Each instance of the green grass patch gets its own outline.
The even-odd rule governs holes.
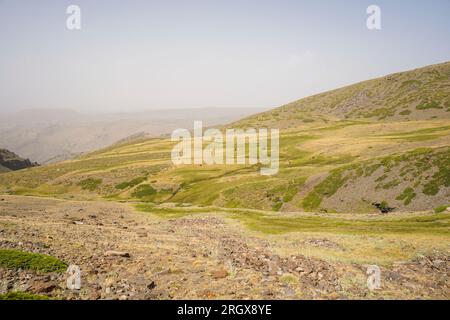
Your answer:
[[[136,198],[143,199],[145,198],[147,201],[157,194],[157,190],[152,187],[152,186],[148,184],[144,184],[137,187],[136,190],[133,191],[132,196]]]
[[[275,211],[279,211],[281,208],[283,204],[283,202],[275,202],[272,207],[272,210]]]
[[[92,191],[96,190],[99,185],[101,185],[102,181],[102,179],[99,179],[89,178],[79,182],[78,185],[79,186],[84,190]]]
[[[440,106],[440,103],[436,101],[432,101],[430,102],[423,102],[416,106],[416,109],[419,110],[436,109],[441,109],[444,107]]]
[[[314,188],[302,201],[301,205],[305,210],[310,211],[317,209],[320,205],[324,197],[329,197],[336,193],[339,188],[342,187],[347,180],[343,175],[342,170],[338,169],[331,172],[329,176],[323,181],[316,186]]]
[[[317,216],[284,217],[277,215],[270,215],[259,213],[247,212],[245,213],[231,213],[230,217],[243,223],[249,228],[253,230],[269,234],[282,234],[292,232],[314,232],[340,234],[357,234],[361,235],[378,234],[416,234],[445,235],[450,237],[450,215],[444,214],[431,215],[414,217],[397,218],[387,217],[389,218],[355,219],[345,219]]]
[[[24,292],[9,292],[5,294],[0,294],[0,300],[46,300],[50,299],[47,296],[39,295],[32,294]]]
[[[395,109],[385,108],[379,108],[368,112],[362,113],[363,117],[368,118],[376,117],[377,118],[380,120],[381,120],[394,115],[395,113]]]
[[[164,208],[158,207],[153,204],[138,204],[135,206],[138,211],[150,213],[155,215],[161,218],[168,218],[166,219],[175,218],[179,218],[195,214],[212,212],[214,209],[206,208]]]
[[[115,186],[116,189],[123,190],[129,188],[135,187],[135,186],[140,184],[145,181],[146,181],[147,177],[143,176],[144,177],[138,177],[131,180],[132,181],[124,182],[120,183]]]
[[[283,202],[288,203],[286,202],[290,202],[299,191],[299,188],[304,185],[305,181],[306,181],[306,177],[300,177],[290,182],[283,196]]]
[[[438,168],[437,172],[435,172],[430,180],[425,184],[423,189],[423,193],[427,195],[436,195],[439,191],[441,187],[450,187],[450,151],[446,151],[448,152],[443,153],[436,157],[433,162]]]
[[[64,272],[67,268],[67,264],[58,259],[54,257],[42,254],[35,253],[31,253],[22,251],[10,249],[0,249],[0,266],[12,269],[21,269],[32,270],[40,272]]]
[[[421,81],[417,80],[405,80],[407,81],[403,81],[400,87],[401,88],[402,88],[413,85],[421,85]]]
[[[404,205],[406,205],[410,204],[412,200],[416,197],[416,193],[415,193],[413,188],[409,187],[408,187],[395,199],[398,200],[402,200],[404,201]]]
[[[450,207],[450,204],[446,205],[442,205],[435,208],[434,211],[436,213],[441,213],[447,210],[448,207]]]
[[[161,208],[151,204],[136,204],[137,210],[150,213],[162,218],[180,218],[196,214],[204,213],[223,214],[229,218],[240,222],[250,229],[256,231],[268,234],[283,234],[293,232],[312,232],[355,235],[409,234],[440,235],[444,235],[450,237],[450,215],[446,214],[439,214],[401,217],[391,216],[339,218],[334,216],[302,215],[303,216],[286,216],[242,209],[232,209],[213,207],[197,208]]]
[[[380,134],[376,136],[381,137],[385,137],[393,139],[405,138],[406,139],[411,138],[413,139],[418,137],[431,135],[433,139],[438,137],[447,135],[449,133],[445,132],[450,130],[450,126],[441,126],[443,127],[438,127],[422,129],[411,131],[397,133],[393,134],[392,133],[384,134]]]
[[[323,156],[322,155],[316,156],[312,156],[311,158],[303,160],[298,163],[305,166],[317,165],[315,166],[332,165],[346,164],[350,163],[356,159],[356,157],[348,154],[343,155]]]
[[[391,137],[388,139],[395,140],[402,140],[408,142],[417,142],[433,140],[440,138],[442,136],[436,135],[413,135],[409,136],[395,137]]]
[[[411,113],[411,111],[409,110],[404,110],[399,113],[401,115],[410,115]]]
[[[388,190],[393,188],[399,185],[400,183],[401,182],[397,179],[395,179],[393,180],[381,185],[380,187],[385,190]]]

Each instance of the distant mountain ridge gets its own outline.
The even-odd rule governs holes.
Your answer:
[[[194,120],[202,120],[205,125],[218,125],[227,123],[255,113],[261,110],[256,108],[200,108],[193,109],[150,110],[146,111],[102,114],[83,114],[75,111],[62,109],[53,110],[49,109],[36,109],[24,110],[12,113],[4,113],[0,115],[0,148],[12,150],[25,157],[43,164],[50,163],[71,159],[81,154],[109,146],[118,142],[144,133],[150,137],[157,137],[163,134],[169,134],[176,128],[191,128]]]

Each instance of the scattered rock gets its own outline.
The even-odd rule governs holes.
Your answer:
[[[309,239],[303,242],[305,244],[317,247],[321,247],[333,249],[344,250],[344,248],[340,245],[339,244],[324,238],[322,239]]]
[[[82,290],[74,292],[66,289],[67,273],[56,273],[42,274],[29,270],[11,270],[0,267],[0,292],[19,291],[41,294],[57,299],[79,300],[118,299],[122,300],[199,298],[272,299],[332,299],[377,298],[381,293],[376,296],[369,295],[365,284],[366,268],[360,268],[359,264],[341,264],[301,255],[275,254],[278,242],[266,241],[234,230],[220,219],[207,216],[159,220],[149,219],[148,225],[139,217],[134,222],[132,213],[126,215],[126,220],[118,220],[119,211],[109,210],[111,204],[77,213],[78,204],[55,209],[49,203],[47,213],[40,207],[40,201],[44,203],[50,200],[39,200],[36,206],[26,204],[27,199],[20,198],[23,203],[15,210],[19,218],[15,222],[10,214],[2,215],[15,200],[9,196],[0,207],[0,220],[12,221],[18,224],[1,226],[0,248],[8,248],[51,255],[67,262],[79,265],[82,271]],[[427,255],[418,256],[413,260],[403,261],[382,269],[382,280],[395,298],[424,297],[445,298],[450,286],[450,258],[447,251],[427,252]],[[307,245],[335,249],[339,249],[341,245],[322,237],[311,236],[301,240],[286,238],[291,246]],[[103,228],[69,227],[76,220],[93,226],[103,224],[109,227]],[[291,274],[294,280],[280,278],[285,274]],[[119,227],[123,224],[129,227],[128,232]],[[340,287],[343,278],[346,292]],[[135,245],[133,251],[129,246],[132,240]],[[132,251],[134,257],[126,260]],[[96,220],[90,214],[95,212]],[[169,228],[176,233],[168,233]],[[359,281],[346,281],[354,278]]]
[[[55,289],[56,287],[57,286],[53,283],[46,283],[36,282],[31,286],[31,290],[36,293],[49,293]]]
[[[432,264],[434,268],[439,269],[442,267],[444,267],[446,265],[446,261],[440,260],[441,259],[437,259],[433,261]]]
[[[285,296],[290,297],[292,297],[296,295],[296,294],[295,290],[290,287],[286,287],[285,286],[284,291]]]
[[[214,271],[210,274],[212,275],[214,279],[219,279],[226,278],[228,275],[228,271],[224,270],[226,269],[221,269],[219,270]]]
[[[97,291],[98,292],[96,292],[91,296],[91,300],[97,300],[101,299],[101,293]]]
[[[222,241],[220,257],[226,261],[230,261],[234,266],[244,268],[250,268],[270,276],[281,275],[285,273],[290,273],[299,277],[300,284],[306,289],[313,291],[317,289],[319,285],[321,281],[320,290],[328,292],[332,292],[339,288],[339,279],[333,266],[324,261],[299,255],[287,257],[281,257],[259,248],[252,248],[248,247],[247,243],[238,241],[233,239],[226,239]]]
[[[105,252],[105,255],[108,256],[117,256],[129,258],[130,256],[131,255],[127,252],[119,251],[111,251],[113,250]]]
[[[144,231],[137,231],[136,234],[140,237],[147,237],[148,235],[148,233]]]

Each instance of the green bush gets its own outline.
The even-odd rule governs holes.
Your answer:
[[[392,208],[391,209],[386,201],[382,201],[379,206],[380,211],[384,213],[386,212],[390,212]]]
[[[155,195],[156,195],[157,192],[151,185],[145,184],[138,186],[136,190],[132,193],[132,196],[138,198],[142,199],[143,198],[149,198]]]
[[[25,252],[19,250],[7,249],[0,249],[0,266],[12,269],[22,269],[38,271],[43,272],[64,272],[67,268],[67,264],[54,257],[42,254]]]

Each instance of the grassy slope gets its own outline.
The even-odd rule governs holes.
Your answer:
[[[371,203],[384,201],[401,210],[431,210],[438,206],[447,204],[450,194],[448,166],[450,139],[449,84],[450,62],[369,81],[308,98],[238,122],[233,126],[278,127],[282,129],[280,145],[280,173],[272,177],[261,177],[258,166],[172,166],[169,154],[174,143],[166,139],[145,139],[112,146],[71,161],[0,175],[0,192],[85,199],[104,197],[114,200],[133,200],[157,202],[193,203],[197,205],[284,211],[366,212],[375,210]],[[375,111],[385,107],[389,112]]]
[[[305,98],[255,116],[246,118],[233,124],[235,126],[249,126],[264,125],[271,126],[275,124],[281,128],[288,129],[315,123],[325,123],[331,120],[355,119],[368,120],[396,121],[415,120],[426,120],[450,118],[450,62],[448,62],[410,71],[390,75],[376,79],[366,81],[342,88]]]

